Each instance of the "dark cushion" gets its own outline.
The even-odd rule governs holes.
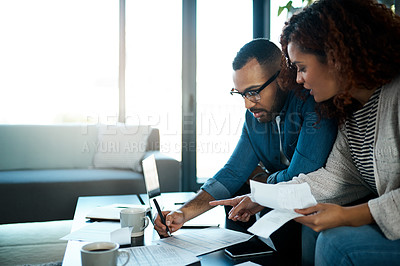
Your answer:
[[[124,195],[145,193],[145,189],[143,175],[129,170],[109,169],[61,169],[59,170],[34,170],[12,171],[0,171],[0,194],[4,200],[0,206],[0,224],[20,222],[62,220],[66,220],[73,219],[76,203],[79,196],[120,195]]]

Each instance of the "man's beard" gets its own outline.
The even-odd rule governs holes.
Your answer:
[[[287,93],[281,90],[278,86],[277,89],[275,96],[274,102],[272,106],[270,111],[266,110],[267,109],[254,108],[250,108],[251,113],[252,112],[264,112],[264,113],[261,117],[257,118],[258,122],[262,123],[266,123],[271,121],[275,119],[280,113],[283,107],[286,100]]]

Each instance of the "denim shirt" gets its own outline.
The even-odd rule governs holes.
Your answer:
[[[275,120],[265,123],[260,123],[247,109],[242,134],[234,151],[227,163],[214,177],[207,180],[201,188],[210,194],[216,199],[222,199],[232,197],[247,180],[260,161],[271,174],[268,178],[268,182],[273,184],[284,181],[288,181],[299,174],[312,172],[325,165],[328,156],[331,150],[337,134],[337,126],[335,120],[322,119],[316,124],[318,117],[315,111],[315,101],[308,91],[303,92],[305,99],[302,99],[290,91],[280,115],[280,125],[279,129]],[[281,162],[280,151],[280,141],[282,141],[282,152],[290,162],[289,166]]]

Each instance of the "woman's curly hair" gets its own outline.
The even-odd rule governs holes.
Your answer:
[[[282,50],[286,58],[285,70],[280,76],[287,86],[300,88],[295,84],[296,68],[292,64],[288,55],[288,45],[291,41],[296,44],[302,52],[316,55],[319,61],[328,65],[341,88],[340,92],[331,99],[317,105],[319,114],[330,118],[334,117],[341,125],[356,109],[360,108],[360,103],[351,97],[351,89],[374,89],[388,83],[400,74],[400,16],[394,14],[389,8],[372,0],[320,0],[306,8],[301,12],[292,16],[290,20],[286,22],[281,35],[280,42],[282,46]]]

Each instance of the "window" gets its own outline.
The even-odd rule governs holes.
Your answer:
[[[180,160],[181,156],[182,82],[181,78],[182,62],[182,0],[155,0],[153,1],[126,1],[126,117],[126,122],[136,124],[148,124],[160,129],[160,151]]]
[[[252,40],[252,0],[202,0],[197,2],[197,127],[197,172],[198,182],[203,182],[205,178],[212,177],[228,160],[236,145],[242,130],[245,111],[243,99],[239,97],[233,97],[228,93],[233,86],[232,75],[232,62],[238,50],[246,43]]]
[[[271,1],[271,7],[270,12],[271,12],[270,16],[271,20],[270,27],[271,41],[275,43],[278,47],[282,47],[281,46],[279,42],[281,33],[284,26],[284,24],[287,19],[287,12],[286,8],[278,17],[278,12],[279,6],[284,6],[287,4],[288,0],[281,0],[277,1]],[[296,0],[292,2],[294,6],[298,6],[297,5],[301,6],[301,2],[300,0]]]
[[[0,1],[0,33],[2,37],[0,44],[0,123],[7,124],[50,124],[70,122],[95,122],[116,117],[118,110],[118,15],[118,1],[100,0],[22,0],[18,1]]]

